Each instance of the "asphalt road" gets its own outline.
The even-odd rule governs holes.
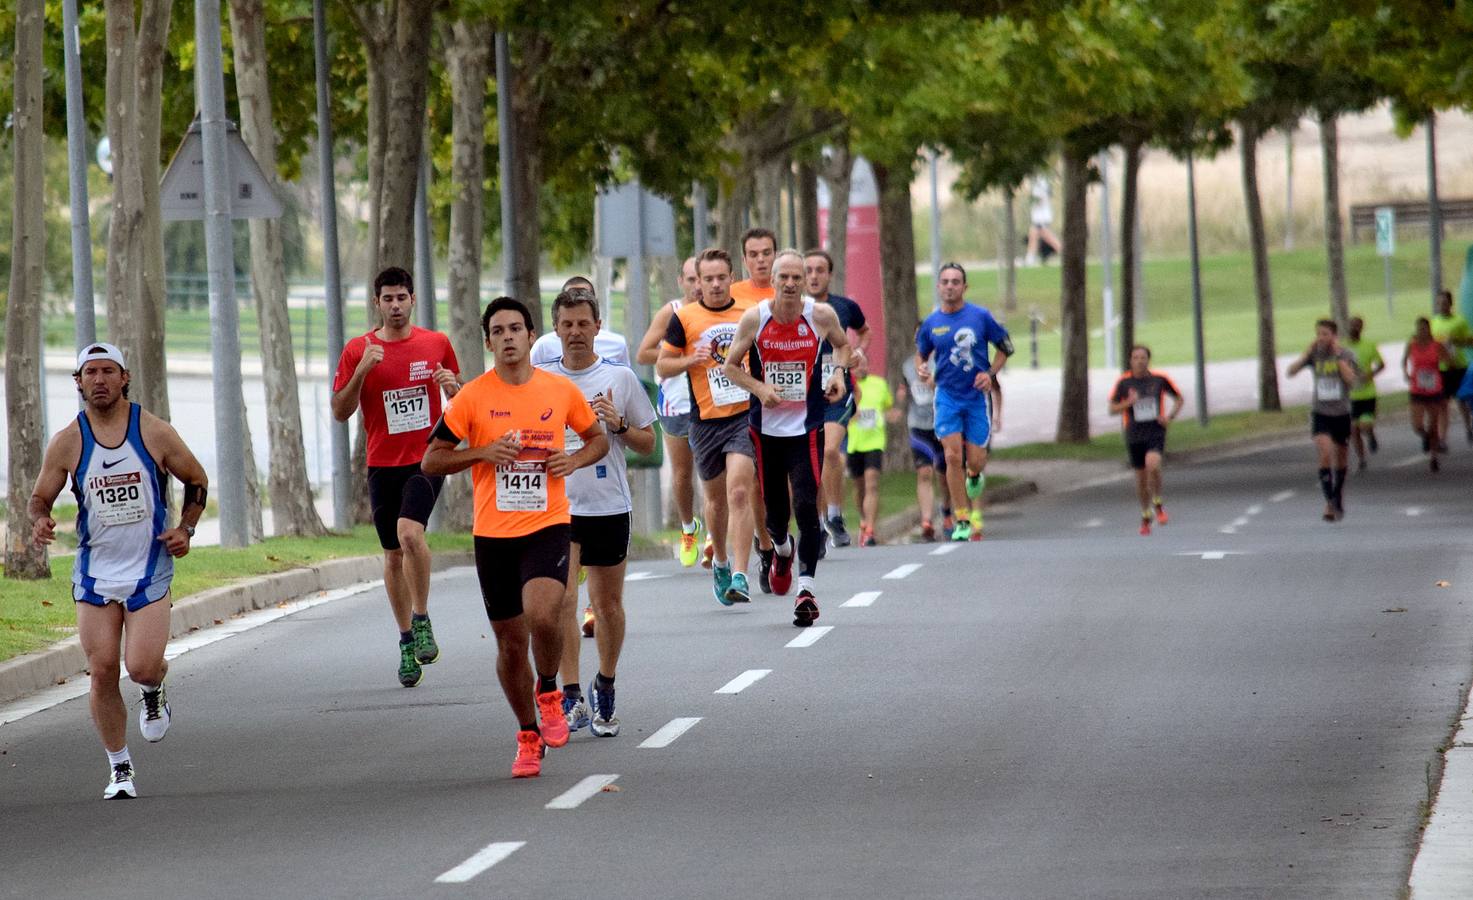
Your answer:
[[[723,609],[711,599],[707,574],[659,562],[631,566],[651,577],[629,584],[629,639],[618,680],[623,734],[608,740],[582,733],[547,757],[540,780],[511,780],[515,725],[494,681],[492,640],[469,572],[438,576],[431,605],[444,655],[414,691],[396,686],[394,637],[380,590],[313,608],[177,658],[169,682],[175,722],[165,742],[149,746],[129,727],[141,799],[102,803],[106,764],[80,700],[0,726],[0,896],[221,897],[983,897],[987,898],[1396,897],[1406,883],[1435,749],[1448,737],[1473,665],[1472,451],[1461,444],[1438,477],[1428,475],[1398,421],[1369,473],[1351,476],[1345,522],[1324,524],[1308,444],[1167,471],[1168,526],[1142,539],[1126,481],[1040,498],[991,516],[985,543],[835,550],[820,568],[823,635],[797,648],[787,600],[758,598],[749,608]],[[436,882],[494,843],[522,843],[463,883]],[[610,789],[545,808],[590,775],[618,776]],[[666,747],[639,746],[675,718],[700,719]],[[737,693],[715,693],[745,671],[772,670]],[[876,591],[870,606],[840,606],[858,593]],[[585,641],[584,673],[593,673],[592,641]]]

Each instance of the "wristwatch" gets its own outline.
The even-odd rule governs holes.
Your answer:
[[[630,429],[626,417],[622,416],[620,420],[621,424],[619,428],[611,431],[611,434],[616,435],[621,435],[625,433]]]
[[[188,537],[192,539],[195,535],[195,526],[191,525],[182,525],[181,527],[185,532]]]

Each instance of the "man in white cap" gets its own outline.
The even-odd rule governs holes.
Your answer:
[[[51,438],[28,508],[34,542],[43,545],[54,541],[53,504],[69,478],[78,501],[77,531],[79,542],[71,579],[79,634],[91,676],[90,709],[112,769],[104,799],[137,797],[133,768],[126,741],[127,713],[119,687],[120,659],[125,662],[129,676],[141,690],[140,729],[146,741],[160,741],[170,726],[170,709],[163,686],[168,667],[163,655],[170,633],[170,593],[174,558],[187,555],[196,525],[205,508],[208,476],[172,426],[127,399],[130,376],[119,348],[107,343],[92,343],[80,351],[74,378],[85,407],[74,420]],[[167,483],[170,475],[184,484],[180,521],[167,528]]]

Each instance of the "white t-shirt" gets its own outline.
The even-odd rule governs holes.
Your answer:
[[[577,470],[565,480],[571,515],[584,516],[614,515],[633,511],[626,471],[625,444],[621,436],[609,434],[609,451],[598,463]],[[601,358],[587,368],[575,371],[564,368],[561,359],[539,366],[543,370],[570,378],[589,401],[600,395],[610,396],[631,429],[649,426],[655,419],[655,413],[643,384],[631,368]],[[565,452],[574,453],[584,445],[581,438],[570,431],[565,434]]]
[[[628,368],[631,367],[628,345],[623,335],[602,328],[594,337],[594,353],[606,361]],[[530,360],[533,366],[543,366],[556,361],[564,355],[561,340],[555,332],[549,331],[538,338],[533,344],[530,354]]]

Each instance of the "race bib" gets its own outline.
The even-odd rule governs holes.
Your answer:
[[[1441,391],[1440,374],[1437,370],[1418,370],[1415,374],[1415,382],[1419,391],[1429,393],[1437,392]]]
[[[564,450],[570,456],[583,448],[584,442],[580,435],[570,427],[565,426],[565,445]]]
[[[876,426],[878,418],[878,410],[871,408],[858,409],[853,420],[860,429],[872,429]]]
[[[142,474],[138,472],[99,476],[90,479],[88,487],[88,505],[99,524],[111,526],[130,525],[143,520],[149,513],[142,490]]]
[[[508,465],[496,466],[496,504],[499,512],[537,512],[546,511],[548,498],[547,487],[548,476],[541,461],[517,460]]]
[[[389,434],[397,434],[428,429],[431,426],[428,385],[421,384],[413,387],[383,392],[383,399]]]
[[[1139,423],[1156,422],[1159,416],[1159,397],[1141,397],[1133,404],[1132,411],[1134,420]]]
[[[714,406],[723,406],[748,402],[750,396],[747,391],[731,382],[722,371],[720,367],[713,366],[707,369],[708,386]]]
[[[827,385],[836,367],[833,362],[833,357],[831,353],[829,354],[824,354],[821,359],[821,385]]]
[[[1337,375],[1332,376],[1317,376],[1315,394],[1317,400],[1324,402],[1338,401],[1344,399],[1344,383]]]
[[[786,402],[803,402],[807,395],[807,366],[804,362],[785,361],[765,362],[764,371],[766,382],[774,388],[780,400]]]

